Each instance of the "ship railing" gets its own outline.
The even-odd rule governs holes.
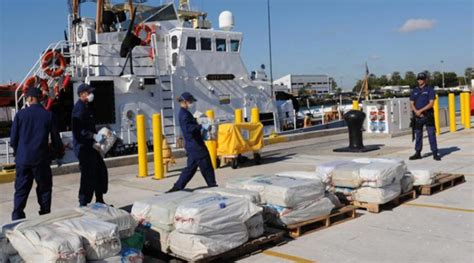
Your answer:
[[[9,138],[5,138],[0,140],[0,163],[5,164],[10,164],[13,159],[13,150],[10,145],[10,140]]]

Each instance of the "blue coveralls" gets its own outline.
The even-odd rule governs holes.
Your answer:
[[[174,188],[180,190],[184,189],[187,184],[196,173],[198,166],[206,182],[209,187],[216,186],[215,176],[211,161],[210,156],[201,134],[201,125],[198,124],[192,114],[187,109],[181,108],[179,114],[179,121],[183,137],[184,137],[184,145],[188,156],[187,163],[187,167],[184,168],[177,182],[175,183]]]
[[[434,122],[434,115],[433,108],[424,112],[422,117],[415,117],[415,152],[422,152],[423,142],[423,126],[426,126],[427,131],[432,153],[437,154],[438,152],[436,136],[436,130]],[[429,104],[430,100],[435,100],[435,92],[433,87],[426,86],[423,88],[415,87],[411,93],[410,101],[414,101],[416,109],[420,109],[424,107]]]
[[[52,153],[49,148],[49,137],[51,136],[52,148],[57,152],[62,151],[63,145],[52,113],[46,110],[39,102],[19,111],[16,115],[12,125],[10,142],[15,154],[16,172],[14,202],[14,209],[12,215],[12,221],[26,217],[24,210],[26,206],[27,200],[35,179],[37,186],[36,190],[37,198],[40,207],[39,215],[50,213],[51,207],[52,183],[51,163]]]
[[[108,191],[108,173],[103,159],[99,152],[92,147],[95,142],[94,135],[96,132],[94,117],[93,113],[88,104],[87,104],[78,99],[73,109],[72,116],[72,125],[74,152],[79,161],[79,165],[81,174],[79,194],[78,196],[80,205],[84,206],[91,202],[95,192],[96,202],[103,202],[103,195]]]

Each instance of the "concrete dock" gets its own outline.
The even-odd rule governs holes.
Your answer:
[[[217,184],[224,185],[230,179],[290,170],[313,171],[316,164],[338,159],[351,159],[357,157],[389,157],[405,159],[409,169],[416,168],[430,169],[437,172],[465,173],[467,182],[431,196],[423,196],[388,211],[384,211],[379,214],[373,214],[362,211],[359,218],[289,241],[283,245],[274,247],[252,256],[241,259],[241,262],[474,262],[474,129],[468,130],[461,129],[454,133],[450,133],[444,128],[437,141],[444,160],[438,162],[433,160],[430,155],[416,161],[408,161],[408,157],[414,152],[410,135],[391,138],[365,138],[364,145],[381,145],[381,150],[358,154],[336,153],[332,149],[349,145],[347,134],[341,134],[276,144],[266,146],[262,153],[264,164],[255,167],[250,160],[241,167],[234,170],[227,166],[216,170]],[[133,165],[109,169],[109,192],[104,200],[118,208],[167,190],[172,186],[185,163],[185,158],[180,158],[163,180],[154,180],[150,177],[146,178],[136,178],[137,166]],[[58,210],[78,206],[79,173],[54,176],[54,185],[52,210]],[[0,224],[9,222],[13,205],[14,183],[0,184]],[[38,208],[35,191],[31,191],[26,211],[27,217],[33,217],[37,215]],[[205,183],[199,171],[187,187],[191,189],[204,186]],[[429,152],[429,145],[425,137],[424,153]],[[153,172],[153,164],[149,163],[149,171]]]

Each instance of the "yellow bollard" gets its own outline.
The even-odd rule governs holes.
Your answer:
[[[465,100],[464,92],[461,92],[459,95],[460,104],[461,120],[461,124],[464,125],[465,117],[464,115],[465,109],[464,103],[465,105],[464,98]]]
[[[256,123],[260,122],[259,110],[258,107],[255,107],[251,109],[251,121],[252,123]]]
[[[217,142],[214,138],[214,140],[209,140],[205,141],[205,143],[208,149],[212,164],[214,170],[217,169]],[[214,120],[215,117],[214,112],[213,110],[208,110],[206,113],[206,115],[209,119]]]
[[[455,101],[455,97],[454,93],[449,93],[448,98],[449,117],[450,131],[451,132],[456,132],[456,124]]]
[[[164,174],[163,153],[163,144],[162,127],[162,123],[161,114],[153,114],[152,117],[153,135],[154,157],[154,175],[153,179],[158,179],[156,180],[162,179],[164,178]]]
[[[359,110],[359,104],[358,100],[353,100],[352,103],[352,109],[355,110]]]
[[[439,99],[438,95],[436,95],[434,103],[434,117],[435,121],[436,135],[440,135],[440,128],[439,111]]]
[[[146,132],[145,127],[145,119],[144,115],[140,114],[136,116],[137,133],[138,153],[138,177],[143,178],[141,177],[145,177],[148,175],[147,158]]]
[[[241,123],[243,122],[242,109],[235,109],[235,114],[234,112],[235,116],[235,121],[233,122],[237,123]]]
[[[465,106],[465,110],[464,117],[465,115],[464,125],[465,129],[470,129],[471,127],[471,123],[470,116],[471,118],[470,109],[470,92],[466,92],[465,95],[465,103],[464,101]]]

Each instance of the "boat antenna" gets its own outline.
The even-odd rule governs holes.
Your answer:
[[[273,99],[274,95],[273,88],[273,83],[272,56],[271,36],[271,26],[270,7],[270,0],[267,0],[267,8],[268,26],[268,33],[269,53],[270,71],[270,78],[271,96]]]

